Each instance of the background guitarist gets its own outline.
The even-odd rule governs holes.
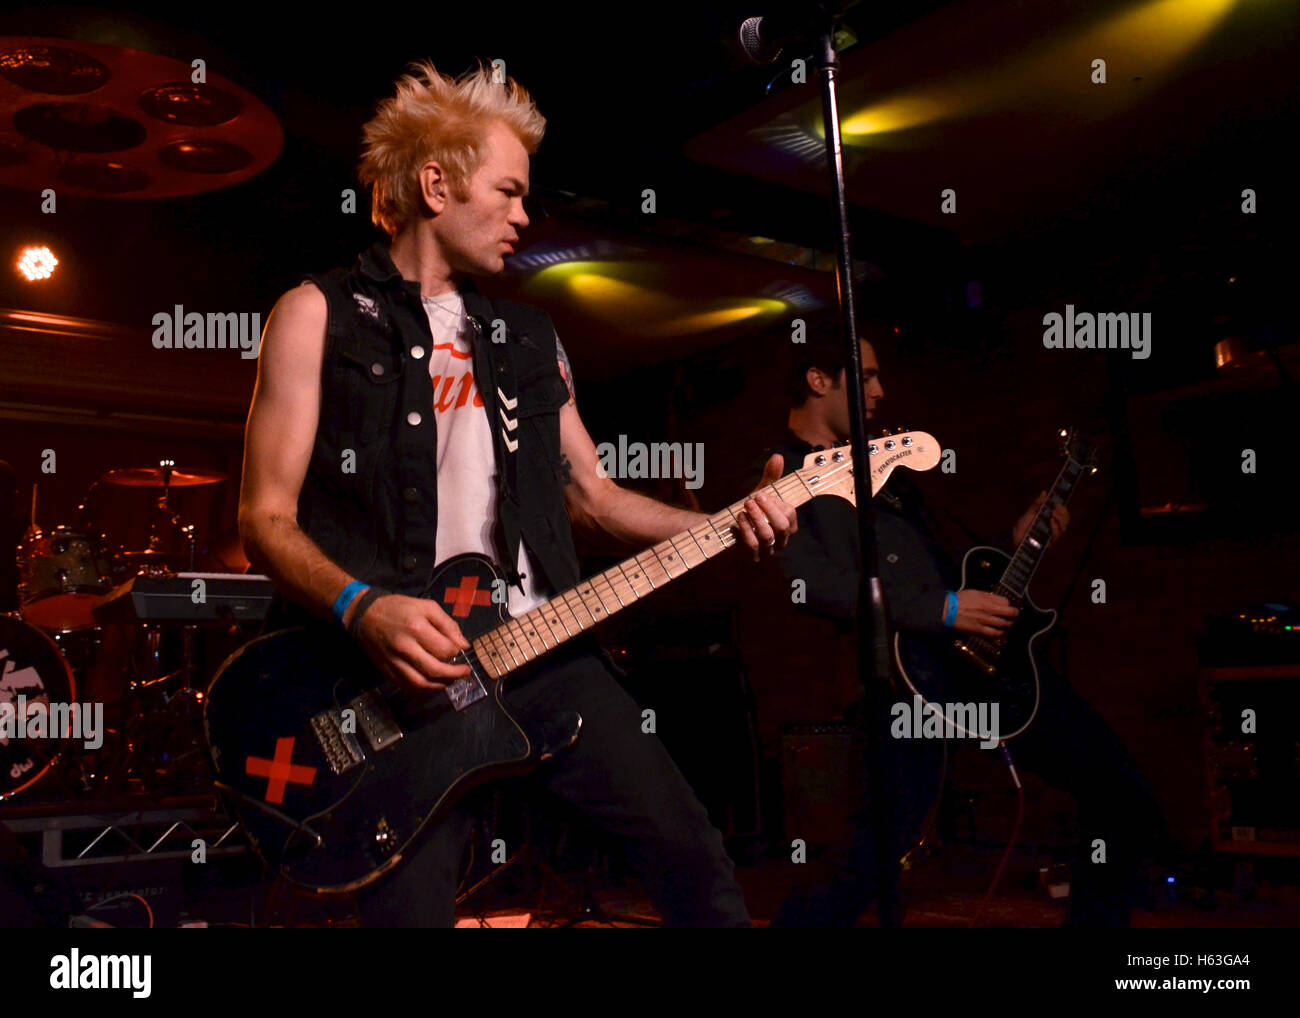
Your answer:
[[[436,601],[421,598],[437,563],[474,551],[498,560],[509,579],[509,610],[516,615],[580,581],[569,520],[639,546],[665,539],[706,519],[625,490],[599,472],[597,453],[576,409],[571,378],[548,315],[526,305],[485,299],[468,277],[500,273],[528,219],[529,158],[541,142],[545,121],[517,83],[497,84],[484,68],[453,81],[427,64],[405,77],[367,125],[360,177],[373,191],[373,219],[392,239],[375,245],[350,269],[318,275],[282,296],[268,319],[248,423],[239,522],[246,553],[290,601],[287,621],[304,610],[348,629],[387,678],[415,689],[438,689],[469,670],[445,662],[468,645],[457,623]],[[519,708],[540,713],[577,711],[584,721],[576,746],[539,770],[534,779],[620,840],[654,904],[669,925],[748,926],[750,920],[718,832],[656,737],[642,733],[639,709],[617,684],[590,637],[579,637],[537,665],[509,694]],[[471,817],[459,808],[431,832],[413,856],[360,894],[364,925],[451,926],[459,867]],[[782,546],[795,527],[793,510],[765,493],[747,502],[740,537],[756,559]],[[770,464],[765,483],[779,477],[779,464]]]
[[[1066,925],[1127,926],[1145,838],[1156,832],[1160,810],[1144,777],[1109,725],[1074,690],[1040,661],[1041,704],[1033,725],[1010,744],[1016,762],[1074,796],[1080,828]],[[901,470],[875,498],[880,573],[893,629],[938,632],[947,628],[993,636],[1009,628],[1019,611],[1000,595],[968,589],[957,595],[954,615],[948,597],[960,584],[959,559],[949,553],[915,483]],[[788,580],[806,581],[805,611],[838,622],[851,640],[857,596],[857,525],[854,507],[841,498],[816,498],[798,508],[798,534],[777,557]],[[850,431],[845,362],[834,320],[811,324],[806,343],[793,347],[787,441],[771,451],[783,454],[786,472],[799,467],[812,449],[849,440]],[[836,875],[829,885],[797,889],[782,907],[776,926],[853,926],[874,897],[875,870],[869,811],[865,805],[853,819],[851,843],[841,847],[832,863]],[[907,849],[938,789],[944,748],[939,740],[899,740],[894,747],[898,781],[897,824],[900,854]],[[884,394],[873,339],[888,335],[887,329],[870,323],[860,331],[865,413],[870,419]],[[1018,545],[1045,499],[1045,491],[1015,524],[1013,540]],[[1058,505],[1050,518],[1053,540],[1069,524],[1066,509]],[[1089,862],[1094,838],[1106,839],[1107,864]]]

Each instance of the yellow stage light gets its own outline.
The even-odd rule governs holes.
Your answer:
[[[1091,61],[1105,59],[1110,77],[1148,77],[1167,70],[1204,40],[1232,7],[1234,0],[1151,0],[1064,38],[1042,44],[990,67],[970,67],[951,79],[918,90],[889,97],[845,118],[841,128],[845,144],[865,145],[875,135],[941,122],[951,118],[1040,105],[1044,98],[1060,97],[1096,86],[1090,80]],[[1078,116],[1105,115],[1113,106],[1098,104],[1094,109],[1066,101]],[[1143,93],[1115,91],[1106,96],[1113,103],[1132,101]]]

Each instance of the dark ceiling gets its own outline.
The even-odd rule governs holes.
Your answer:
[[[147,327],[153,313],[173,305],[263,312],[302,274],[347,262],[375,236],[364,212],[343,214],[340,193],[353,185],[361,126],[411,60],[428,57],[449,73],[498,57],[532,92],[550,125],[533,167],[532,245],[594,245],[656,265],[647,283],[671,309],[708,297],[797,288],[826,301],[834,291],[824,265],[831,232],[822,167],[773,147],[816,110],[816,85],[786,85],[787,63],[757,69],[741,64],[730,41],[740,20],[770,4],[693,3],[601,6],[387,4],[364,9],[172,4],[114,8],[29,7],[0,17],[0,35],[44,35],[124,46],[206,66],[263,100],[284,127],[284,152],[265,172],[229,188],[165,201],[64,197],[55,216],[42,216],[36,193],[0,188],[0,241],[6,251],[40,238],[61,252],[63,275],[36,289],[0,273],[0,304]],[[1293,211],[1289,171],[1296,101],[1296,5],[1278,0],[1106,0],[1084,3],[992,0],[958,4],[856,5],[846,16],[859,41],[844,52],[843,117],[865,114],[870,125],[847,146],[856,255],[863,274],[894,281],[893,305],[953,300],[971,278],[998,279],[1004,305],[1077,287],[1081,273],[1104,278],[1111,294],[1158,285],[1172,273],[1198,292],[1229,271],[1254,271],[1256,283],[1278,279],[1282,214]],[[598,370],[613,370],[732,337],[758,320],[664,343],[664,332],[591,314],[572,292],[533,287],[579,354],[612,329],[619,348]],[[1243,186],[1259,190],[1262,214],[1245,222],[1238,209]],[[1109,55],[1109,84],[1092,85],[1086,63]],[[528,295],[530,274],[516,269],[496,286]],[[958,189],[959,215],[940,215],[938,191]],[[657,193],[658,212],[652,223],[637,210],[646,187]],[[754,234],[779,240],[780,261],[746,239]],[[822,272],[808,265],[820,250]]]

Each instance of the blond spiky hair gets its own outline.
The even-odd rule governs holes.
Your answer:
[[[467,182],[482,163],[484,135],[493,119],[510,126],[531,156],[539,147],[546,124],[527,91],[511,77],[504,84],[494,79],[494,71],[482,65],[456,79],[438,72],[430,60],[410,65],[417,74],[404,75],[397,83],[396,94],[380,103],[377,113],[364,127],[365,148],[359,170],[361,184],[372,188],[372,221],[394,237],[418,212],[419,189],[416,171],[430,159],[442,164],[452,193],[461,201],[468,200]]]

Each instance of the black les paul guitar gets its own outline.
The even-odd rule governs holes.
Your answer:
[[[737,519],[743,500],[695,526],[583,582],[514,620],[491,593],[504,590],[497,567],[481,555],[461,555],[442,564],[424,596],[438,601],[458,623],[472,647],[452,660],[470,666],[471,674],[439,691],[420,693],[393,689],[347,634],[327,624],[283,630],[251,641],[224,662],[207,693],[204,722],[219,787],[267,865],[291,882],[325,893],[362,888],[399,863],[423,828],[436,821],[473,785],[493,778],[526,771],[579,738],[580,717],[527,717],[509,704],[505,680],[610,616],[710,559],[738,541]],[[808,455],[803,468],[780,479],[766,489],[795,507],[823,493],[855,500],[849,447]],[[925,471],[938,463],[941,449],[930,435],[914,432],[890,436],[871,452],[873,495],[898,465]]]
[[[1095,472],[1086,442],[1071,429],[1061,431],[1066,459],[1045,501],[1012,557],[987,545],[973,548],[963,558],[961,590],[972,589],[1000,594],[1021,611],[1011,627],[995,637],[961,632],[936,634],[900,630],[894,637],[895,658],[906,685],[926,703],[998,704],[997,737],[1003,742],[1027,730],[1037,713],[1039,701],[1038,665],[1035,659],[1035,642],[1055,624],[1057,612],[1038,608],[1026,591],[1051,536],[1050,519],[1055,506],[1067,503],[1080,477]],[[956,715],[953,728],[965,737],[983,737],[961,725],[961,715]]]

